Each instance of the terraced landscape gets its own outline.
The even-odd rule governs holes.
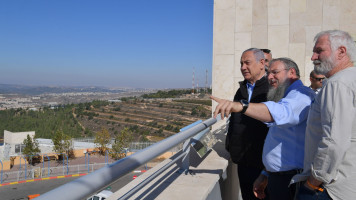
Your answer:
[[[97,132],[104,128],[108,130],[112,137],[113,137],[126,127],[133,131],[134,141],[158,141],[177,133],[182,128],[200,119],[204,120],[211,116],[211,101],[208,97],[208,95],[200,95],[199,98],[196,96],[188,95],[188,97],[169,99],[156,99],[130,98],[124,99],[120,102],[113,102],[98,106],[92,106],[88,107],[80,114],[76,117],[79,122],[89,135]]]

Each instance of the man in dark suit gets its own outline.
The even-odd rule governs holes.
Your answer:
[[[267,126],[262,122],[244,115],[241,113],[232,113],[231,115],[228,132],[226,140],[226,149],[229,151],[232,161],[238,165],[238,174],[243,200],[257,199],[253,193],[253,184],[264,168],[262,161],[262,153],[264,141],[268,131]],[[243,52],[240,62],[241,66],[240,69],[245,81],[240,82],[240,87],[237,91],[234,97],[234,101],[238,102],[242,100],[246,100],[252,103],[258,103],[267,101],[267,94],[269,87],[268,81],[265,75],[265,58],[262,50],[255,48],[250,48]]]

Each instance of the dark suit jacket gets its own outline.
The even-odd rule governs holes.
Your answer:
[[[231,156],[232,161],[235,163],[262,169],[264,168],[262,161],[262,153],[264,141],[268,131],[268,129],[266,125],[260,121],[256,120],[245,115],[240,113],[232,113],[230,119],[228,131],[226,139],[226,148],[229,152]],[[251,98],[250,103],[258,103],[262,102],[267,101],[268,81],[266,77],[263,77],[255,83],[255,86]],[[234,101],[238,102],[242,99],[248,100],[248,93],[246,83],[248,82],[245,80],[240,83],[240,87],[237,91],[234,97]]]

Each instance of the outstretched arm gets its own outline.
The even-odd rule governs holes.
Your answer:
[[[227,116],[233,112],[241,112],[243,108],[241,103],[239,102],[235,102],[219,98],[212,96],[210,98],[218,103],[214,112],[214,119],[220,112],[222,120],[225,116]],[[270,122],[274,121],[266,105],[262,103],[250,103],[248,108],[244,114],[250,117],[258,120],[264,122]]]

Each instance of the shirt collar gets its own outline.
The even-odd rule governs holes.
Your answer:
[[[252,83],[247,82],[246,84],[248,88],[254,88],[256,83],[250,84]]]
[[[298,79],[298,80],[295,81],[288,87],[284,96],[285,96],[292,90],[301,86],[303,86],[303,85],[302,81]]]

